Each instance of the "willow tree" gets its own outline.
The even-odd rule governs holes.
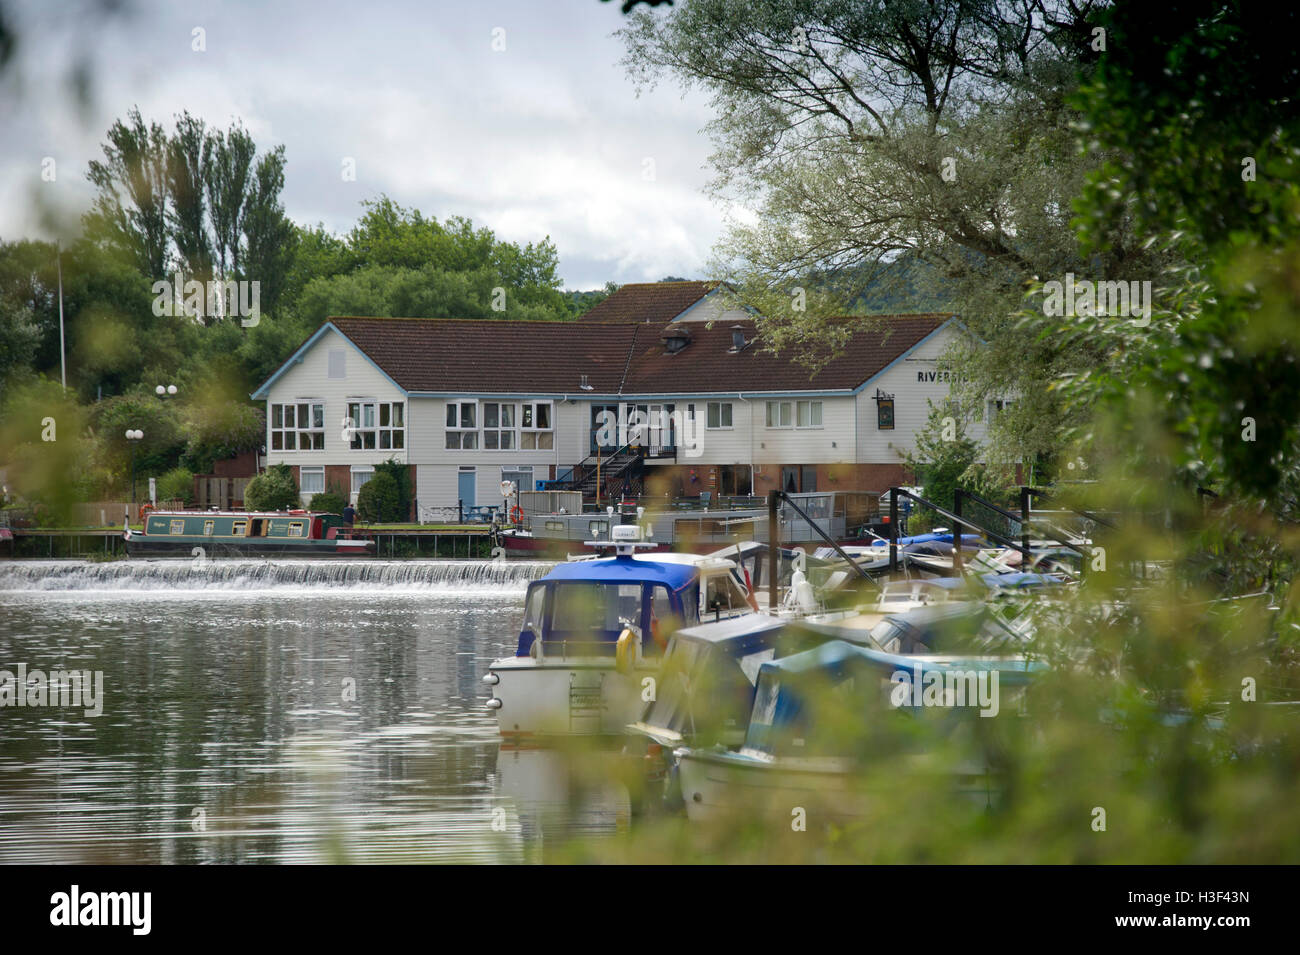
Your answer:
[[[991,347],[952,355],[970,377],[964,398],[977,409],[988,395],[1018,393],[1015,411],[999,418],[1000,446],[1008,458],[1029,459],[1055,449],[1065,413],[1052,387],[1061,377],[1106,360],[1102,350],[1081,337],[1066,346],[1015,316],[1029,285],[1075,276],[1139,281],[1155,275],[1154,254],[1132,239],[1128,222],[1118,221],[1104,252],[1082,259],[1071,225],[1071,204],[1103,157],[1079,151],[1070,96],[1095,64],[1106,37],[1092,32],[1097,3],[971,0],[843,3],[836,0],[693,0],[666,16],[641,10],[622,29],[628,72],[647,86],[665,75],[713,95],[713,194],[755,213],[732,223],[718,250],[717,273],[764,314],[767,338],[777,348],[794,348],[815,366],[841,344],[824,317],[851,309],[866,295],[900,302],[889,310],[952,310]]]

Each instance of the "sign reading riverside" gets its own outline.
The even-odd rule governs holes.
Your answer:
[[[103,710],[103,672],[84,670],[54,670],[47,675],[43,670],[28,671],[26,663],[17,665],[17,675],[8,670],[0,670],[0,707],[83,707],[85,717],[100,717]]]

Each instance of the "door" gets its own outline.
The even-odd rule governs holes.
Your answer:
[[[815,465],[806,465],[802,467],[801,492],[815,492],[817,489],[817,470]]]
[[[458,498],[462,507],[467,510],[475,505],[476,469],[461,469],[458,473]]]

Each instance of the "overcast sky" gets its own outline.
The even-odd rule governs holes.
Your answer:
[[[91,195],[84,173],[111,123],[137,104],[145,118],[165,123],[185,109],[222,128],[240,117],[261,149],[284,143],[287,156],[285,206],[291,219],[343,232],[356,221],[360,200],[384,194],[437,218],[460,214],[514,242],[550,236],[557,245],[565,288],[595,288],[607,281],[654,281],[668,274],[700,278],[726,211],[703,194],[710,143],[701,131],[712,115],[706,98],[667,81],[639,97],[619,63],[623,46],[612,34],[624,21],[618,4],[589,0],[315,0],[196,2],[189,0],[135,0],[125,15],[106,20],[88,15],[89,0],[19,0],[14,14],[20,41],[17,70],[0,89],[0,240],[41,236],[38,202],[84,206]],[[68,69],[83,59],[93,77],[92,102],[83,110],[69,93]],[[40,181],[43,157],[55,157],[57,177],[53,184]],[[355,160],[356,181],[344,181],[340,171],[347,156]],[[202,28],[206,51],[194,52],[194,29]],[[653,182],[645,179],[646,159],[653,160]]]

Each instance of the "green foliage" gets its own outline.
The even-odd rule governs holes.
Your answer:
[[[204,394],[190,405],[185,416],[185,429],[189,436],[183,457],[186,467],[199,474],[210,473],[214,462],[260,447],[265,439],[264,412],[244,402],[225,398],[217,394],[210,398]]]
[[[1166,273],[1149,328],[1122,322],[1088,322],[1085,331],[1121,360],[1074,382],[1070,398],[1081,405],[1102,396],[1116,410],[1140,401],[1146,412],[1158,416],[1168,439],[1155,445],[1183,481],[1270,500],[1295,517],[1296,450],[1300,445],[1300,337],[1295,319],[1300,301],[1300,108],[1291,92],[1300,73],[1300,52],[1275,40],[1300,22],[1294,9],[1263,19],[1237,6],[1193,0],[1155,11],[1127,4],[1108,12],[1109,50],[1078,99],[1087,111],[1089,146],[1111,157],[1076,205],[1082,239],[1090,250],[1107,251],[1113,222],[1130,216],[1157,244],[1175,249],[1192,264]],[[1129,464],[1139,466],[1153,448],[1134,439],[1146,422],[1132,420],[1120,447],[1132,448]],[[1095,447],[1092,434],[1080,432],[1079,441]]]
[[[167,472],[157,479],[156,485],[158,501],[181,501],[188,505],[193,504],[195,499],[193,487],[194,473],[183,467],[178,467]]]
[[[370,522],[395,523],[404,520],[406,515],[402,508],[398,483],[391,472],[377,470],[374,476],[364,484],[358,494],[357,507],[358,514],[363,521]]]
[[[6,482],[11,497],[36,512],[38,523],[46,525],[65,525],[70,524],[73,504],[88,499],[104,479],[104,470],[99,462],[95,443],[89,435],[85,411],[55,382],[38,378],[20,384],[0,397],[0,445],[5,457]]]
[[[938,406],[931,402],[926,427],[917,434],[916,449],[905,456],[905,463],[915,474],[923,489],[922,496],[937,505],[952,510],[955,502],[954,492],[959,487],[991,499],[998,493],[998,485],[982,462],[982,447],[965,433],[966,419],[958,408],[951,406]],[[948,519],[940,517],[940,523],[951,524]]]
[[[1050,387],[1062,374],[1076,374],[1111,360],[1099,341],[1038,335],[1040,328],[1014,320],[1027,281],[1077,275],[1153,278],[1164,253],[1141,247],[1127,221],[1110,230],[1119,237],[1108,252],[1084,259],[1070,224],[1070,202],[1104,157],[1076,149],[1076,110],[1066,99],[1098,59],[1091,46],[1092,4],[1049,4],[1050,14],[1028,6],[971,3],[912,4],[699,0],[665,15],[633,14],[622,31],[629,73],[648,85],[666,74],[711,93],[717,115],[709,128],[715,143],[713,193],[724,198],[742,197],[759,215],[728,230],[713,273],[729,281],[738,303],[758,308],[767,345],[802,357],[814,370],[844,346],[847,330],[828,320],[865,296],[903,310],[955,311],[987,347],[959,350],[949,357],[965,379],[963,401],[1017,396],[994,449],[1006,463],[1056,451],[1062,428],[1078,422]]]
[[[564,294],[571,314],[576,317],[584,314],[599,304],[619,289],[619,285],[612,281],[606,283],[602,289],[585,291],[566,291]]]
[[[312,496],[309,506],[312,511],[341,515],[348,502],[348,498],[341,488],[335,486],[326,491],[317,493]]]
[[[391,520],[404,521],[410,519],[410,511],[414,495],[412,483],[412,468],[408,465],[398,461],[394,458],[389,459],[375,466],[375,474],[386,473],[392,477],[398,490],[398,495],[396,509],[399,515]]]
[[[245,488],[244,497],[244,505],[247,510],[271,511],[292,509],[300,506],[299,490],[288,467],[283,465],[273,465],[262,474],[252,479]]]

